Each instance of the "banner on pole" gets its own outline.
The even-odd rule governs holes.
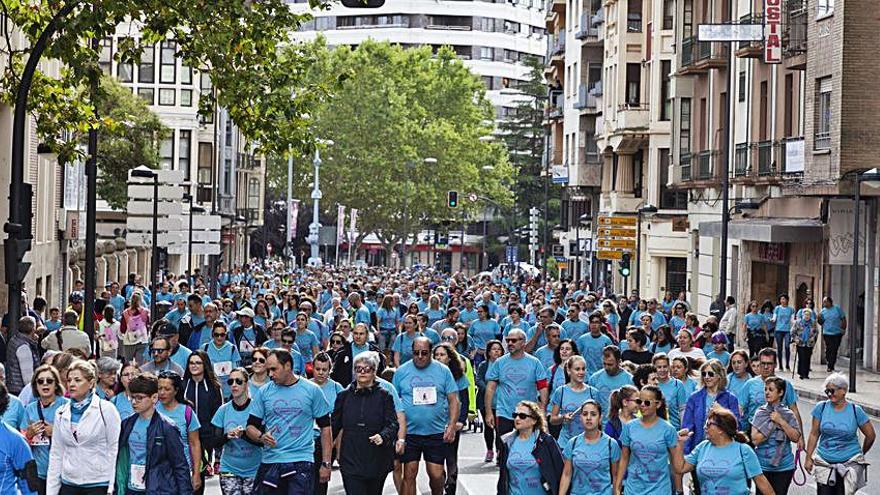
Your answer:
[[[290,222],[291,228],[288,234],[288,241],[292,241],[296,238],[297,225],[297,221],[299,205],[299,200],[292,200],[289,204],[289,208]]]
[[[350,214],[349,238],[349,243],[353,243],[355,238],[355,234],[357,221],[358,209],[352,208]]]
[[[337,245],[342,243],[344,239],[345,211],[345,205],[338,205],[337,218],[337,239],[336,243]]]

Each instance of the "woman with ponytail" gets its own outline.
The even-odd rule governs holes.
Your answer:
[[[763,472],[757,456],[751,447],[746,443],[747,439],[743,432],[738,431],[737,417],[733,412],[716,404],[710,409],[705,426],[705,440],[700,443],[686,456],[681,455],[681,448],[691,433],[684,432],[679,435],[679,445],[673,463],[675,471],[680,474],[695,472],[697,482],[693,493],[699,494],[703,488],[708,493],[717,493],[722,490],[730,495],[750,495],[750,486],[747,480],[754,480],[759,492],[764,495],[774,495],[775,492]]]
[[[638,389],[632,385],[626,385],[618,389],[613,391],[610,396],[610,407],[608,419],[605,424],[604,432],[620,444],[620,438],[624,425],[635,419],[638,408],[635,401],[638,397],[639,393]]]
[[[614,493],[626,495],[662,494],[673,493],[669,465],[681,452],[676,431],[663,417],[667,417],[666,405],[661,390],[657,386],[647,385],[639,392],[639,396],[635,401],[641,413],[641,418],[625,424],[621,436],[622,450],[619,470],[625,476],[617,476],[614,482]]]

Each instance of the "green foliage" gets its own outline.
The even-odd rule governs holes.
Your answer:
[[[341,204],[360,210],[358,223],[360,232],[376,232],[387,248],[401,242],[405,232],[413,233],[420,227],[453,218],[459,222],[462,214],[472,215],[484,207],[482,202],[473,203],[467,199],[471,193],[487,197],[503,205],[513,204],[507,181],[516,174],[502,145],[479,139],[492,133],[493,108],[485,97],[484,85],[463,64],[447,46],[432,55],[430,47],[404,49],[387,43],[365,42],[355,49],[345,46],[329,50],[319,39],[314,48],[322,53],[310,76],[322,81],[337,73],[345,77],[334,96],[315,110],[313,127],[316,137],[335,142],[322,152],[321,187],[325,205]],[[312,178],[311,157],[297,159],[298,197],[307,197],[306,185]],[[286,189],[286,160],[270,160],[270,185],[280,192]],[[458,190],[463,207],[453,212],[445,205],[448,190]],[[436,164],[425,163],[424,158],[436,158]]]
[[[111,77],[104,77],[101,81],[102,90],[98,102],[98,114],[108,119],[111,124],[106,126],[98,142],[98,159],[97,164],[99,171],[97,194],[115,208],[124,209],[127,202],[127,176],[130,169],[140,166],[158,168],[158,153],[156,143],[168,135],[168,131],[141,98],[133,95],[129,89],[124,87]]]
[[[239,128],[264,151],[283,153],[289,148],[306,151],[313,147],[308,116],[309,110],[326,97],[330,83],[314,79],[307,80],[311,54],[297,46],[288,45],[289,33],[310,16],[294,14],[284,0],[98,0],[91,2],[78,2],[72,13],[60,20],[61,30],[53,38],[42,58],[60,61],[63,68],[56,78],[37,71],[31,93],[28,110],[36,117],[38,136],[57,152],[61,161],[68,161],[80,153],[77,140],[61,141],[60,136],[66,131],[81,135],[94,126],[104,131],[115,124],[107,117],[94,118],[92,99],[86,97],[89,83],[100,77],[97,52],[91,48],[90,39],[108,37],[131,18],[138,21],[139,38],[128,38],[114,55],[120,59],[137,60],[142,47],[163,40],[177,40],[179,54],[187,65],[208,73],[217,92],[203,96],[200,109],[204,114],[213,111],[214,101],[226,108]],[[3,14],[25,34],[29,47],[16,47],[14,31],[4,30],[5,43],[0,41],[0,50],[7,59],[0,81],[0,99],[9,105],[14,102],[24,64],[34,43],[60,9],[74,0],[2,0]],[[313,6],[327,6],[322,0],[312,0]]]

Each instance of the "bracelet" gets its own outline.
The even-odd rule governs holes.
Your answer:
[[[400,444],[404,444],[405,446],[406,442],[405,439],[398,439],[397,438],[396,443]]]

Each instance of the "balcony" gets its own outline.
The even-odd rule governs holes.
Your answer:
[[[682,153],[679,160],[680,164],[680,177],[681,181],[690,181],[692,178],[692,174],[691,159],[692,155],[689,153]]]
[[[545,116],[546,120],[551,121],[563,118],[564,95],[561,91],[552,93],[545,109]]]
[[[748,161],[749,151],[749,143],[738,143],[735,148],[734,171],[734,177],[743,177],[749,174],[749,165]]]
[[[785,20],[783,30],[783,53],[787,60],[788,67],[792,69],[806,69],[807,35],[807,25],[809,13],[806,0],[789,0],[785,2],[784,11]]]
[[[581,84],[578,89],[577,101],[574,104],[574,108],[582,111],[582,113],[597,110],[597,98],[590,92],[587,84]]]
[[[598,27],[592,24],[591,19],[592,16],[587,12],[583,12],[581,16],[578,30],[575,34],[576,39],[582,40],[585,44],[592,42],[598,42]]]
[[[604,12],[604,8],[600,8],[596,13],[596,14],[591,17],[591,22],[592,26],[597,27],[603,24],[605,20]]]
[[[760,58],[763,53],[763,41],[740,41],[738,45],[735,55],[741,58]],[[742,24],[763,24],[764,20],[762,14],[751,14],[741,17],[739,23]]]
[[[631,131],[638,130],[643,131],[648,128],[649,118],[649,108],[647,103],[629,103],[618,106],[617,117],[617,129],[623,131]]]
[[[802,150],[803,138],[787,138],[786,140],[778,141],[767,140],[758,142],[737,144],[735,152],[735,158],[733,174],[733,180],[739,183],[755,185],[766,185],[779,182],[782,178],[785,167],[786,143],[791,140],[793,152],[799,142]]]
[[[685,39],[681,43],[681,67],[678,73],[682,75],[706,73],[711,69],[726,67],[727,43],[719,43],[701,42],[697,41],[696,37],[690,37]]]
[[[550,54],[551,59],[553,58],[560,57],[560,58],[564,57],[565,51],[565,39],[564,34],[553,38],[553,43],[550,48]]]
[[[713,166],[713,151],[709,150],[704,150],[696,154],[697,162],[697,180],[707,180],[712,179],[714,175]]]
[[[566,4],[565,0],[548,0],[545,4],[545,19],[548,29],[552,28],[553,24],[560,14],[564,16],[566,8]]]

